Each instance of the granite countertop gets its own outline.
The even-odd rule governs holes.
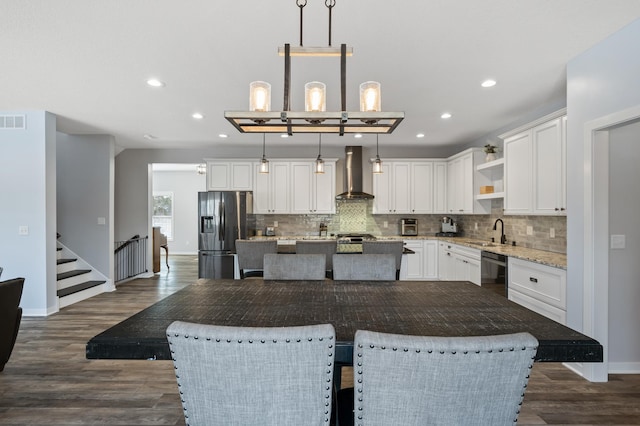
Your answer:
[[[503,245],[496,243],[490,243],[485,240],[461,237],[437,237],[434,235],[424,235],[420,236],[376,236],[380,240],[426,240],[424,239],[446,241],[451,243],[520,259],[545,265],[567,270],[567,261],[566,254],[558,253],[535,249],[509,245]],[[319,237],[321,236],[311,236],[279,235],[277,236],[271,236],[251,237],[251,239],[299,240],[314,240],[335,239],[335,236]]]

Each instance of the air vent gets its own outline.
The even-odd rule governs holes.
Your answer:
[[[0,129],[4,129],[23,130],[26,128],[26,115],[0,115]]]

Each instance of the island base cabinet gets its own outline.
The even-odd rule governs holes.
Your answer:
[[[403,255],[400,277],[401,280],[431,280],[438,279],[438,242],[434,240],[406,240],[404,246],[415,253]]]
[[[508,298],[540,314],[564,324],[566,323],[566,271],[561,269],[510,257],[508,267],[509,274],[508,291]]]

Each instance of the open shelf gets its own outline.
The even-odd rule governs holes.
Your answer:
[[[476,168],[478,171],[495,168],[498,167],[503,166],[505,161],[504,157],[500,158],[493,161],[483,163],[478,165]]]
[[[504,198],[505,193],[503,192],[494,192],[496,193],[482,194],[476,195],[476,199],[479,200],[496,199],[500,198]]]

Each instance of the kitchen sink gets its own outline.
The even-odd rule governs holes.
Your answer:
[[[467,244],[469,244],[484,247],[493,247],[497,245],[491,242],[486,242],[470,241],[466,241]]]

